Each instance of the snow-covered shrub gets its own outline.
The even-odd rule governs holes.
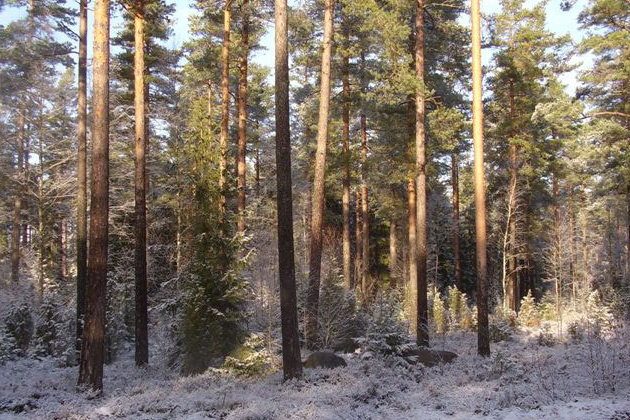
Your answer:
[[[449,310],[451,325],[455,326],[459,325],[463,314],[464,309],[467,305],[465,294],[458,290],[456,286],[452,286],[448,288]]]
[[[554,321],[556,318],[556,307],[555,296],[549,293],[545,293],[542,298],[538,307],[539,315],[541,321]]]
[[[490,315],[489,320],[489,328],[490,338],[492,342],[508,341],[511,340],[514,332],[510,319],[510,313],[509,313],[501,308],[497,308],[497,310]]]
[[[584,336],[584,332],[585,328],[584,323],[578,320],[573,320],[568,324],[567,331],[573,343],[579,343],[583,340]]]
[[[7,333],[12,336],[16,343],[19,350],[19,355],[24,356],[30,345],[34,326],[30,308],[26,304],[22,304],[11,308],[5,319],[5,328]]]
[[[20,356],[20,350],[17,342],[12,334],[7,331],[6,327],[2,326],[0,329],[0,366],[4,364],[8,361],[16,359]]]
[[[252,334],[246,339],[244,343],[236,348],[230,355],[226,357],[222,367],[238,376],[245,376],[250,377],[263,375],[269,371],[272,365],[272,356],[265,344],[264,338],[262,334]]]
[[[598,336],[603,334],[604,335],[609,334],[616,328],[616,321],[611,311],[607,305],[603,304],[597,291],[592,291],[588,297],[587,308],[587,320],[589,331],[593,334]]]
[[[461,329],[467,331],[472,331],[476,326],[476,309],[474,306],[471,310],[468,306],[464,301],[465,304],[462,307],[461,319],[459,324]]]
[[[328,284],[323,287],[320,294],[319,315],[319,343],[322,348],[334,348],[335,345],[358,336],[361,331],[361,321],[356,308],[356,302],[354,293],[348,293],[344,291],[342,287],[334,284]]]
[[[440,293],[435,293],[433,297],[433,310],[432,308],[433,318],[432,316],[433,321],[434,329],[437,334],[444,334],[448,328],[447,319],[447,314]]]
[[[540,322],[538,310],[535,302],[530,290],[526,296],[522,298],[521,304],[520,311],[518,315],[518,319],[519,325],[529,327],[533,327],[538,326]]]
[[[545,324],[539,333],[537,340],[538,345],[547,347],[551,347],[556,346],[557,342],[556,338],[552,332],[551,332],[549,324]]]
[[[40,322],[35,329],[33,355],[36,357],[45,357],[56,356],[63,352],[63,341],[60,336],[63,328],[58,306],[53,299],[45,299],[40,308]]]
[[[396,293],[378,294],[370,308],[370,312],[365,317],[365,331],[363,335],[355,340],[363,352],[371,352],[385,355],[400,354],[411,341],[407,332],[409,328],[402,319],[402,309],[400,300]]]

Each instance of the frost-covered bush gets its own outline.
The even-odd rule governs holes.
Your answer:
[[[539,315],[541,321],[554,321],[556,318],[556,309],[555,296],[549,293],[545,293],[542,298],[538,307]]]
[[[451,325],[454,326],[458,326],[460,322],[463,315],[464,309],[467,305],[465,294],[458,290],[456,286],[452,286],[448,288],[448,292],[449,310]]]
[[[573,343],[579,343],[583,340],[584,336],[584,332],[585,328],[584,323],[578,320],[574,320],[569,323],[567,329],[568,333]]]
[[[403,312],[400,300],[396,292],[384,294],[379,294],[371,306],[370,311],[365,317],[365,331],[363,335],[355,340],[363,352],[371,352],[386,355],[394,354],[399,355],[411,341],[407,332],[409,327],[403,320],[402,314]]]
[[[260,376],[270,371],[273,362],[272,355],[265,343],[263,334],[252,334],[246,339],[244,343],[236,348],[230,355],[226,357],[222,367],[238,376],[248,376],[246,377]]]
[[[521,304],[520,311],[518,315],[518,321],[519,325],[529,327],[533,327],[538,326],[540,322],[538,310],[535,302],[530,290],[526,296],[522,298]]]
[[[2,326],[0,329],[0,366],[4,364],[8,361],[16,359],[20,356],[20,350],[17,342],[12,334],[7,331],[6,327]]]
[[[441,297],[440,293],[435,293],[433,297],[433,305],[432,312],[433,316],[432,318],[435,332],[438,334],[444,334],[448,327],[447,321],[448,319],[445,307]]]
[[[596,335],[604,335],[609,334],[616,328],[616,321],[609,307],[602,302],[597,291],[592,291],[588,297],[587,306],[587,319],[589,330]]]
[[[34,338],[33,355],[36,357],[43,357],[56,356],[63,352],[64,339],[61,338],[63,327],[58,305],[51,299],[45,299],[40,308],[40,313],[39,317],[40,321],[35,330]]]
[[[362,327],[361,319],[357,309],[356,301],[354,293],[345,292],[342,287],[334,284],[330,284],[323,287],[320,294],[319,315],[319,345],[323,348],[333,348],[338,344],[356,337],[361,333]]]
[[[30,308],[26,304],[22,304],[11,308],[5,319],[5,327],[7,334],[13,337],[18,347],[20,356],[24,356],[30,345],[34,326]]]
[[[460,322],[459,324],[461,329],[467,331],[471,331],[475,329],[476,325],[476,307],[470,308],[465,303],[462,308],[462,312]]]
[[[538,345],[547,347],[551,347],[556,346],[557,342],[556,338],[550,329],[549,324],[545,324],[539,333],[537,340]]]
[[[509,341],[511,340],[514,332],[510,319],[510,313],[509,313],[501,308],[499,308],[489,316],[489,328],[490,338],[492,342]]]

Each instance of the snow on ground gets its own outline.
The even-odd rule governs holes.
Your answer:
[[[428,369],[409,365],[395,358],[361,360],[358,355],[344,355],[349,367],[330,370],[307,370],[305,381],[281,384],[281,373],[254,379],[242,379],[210,372],[192,377],[181,377],[163,368],[135,369],[131,355],[105,367],[104,394],[97,398],[75,392],[77,368],[56,367],[54,362],[23,359],[0,367],[0,419],[182,419],[193,420],[210,419],[243,420],[302,419],[341,420],[364,419],[436,419],[515,419],[630,420],[630,350],[626,334],[611,343],[558,344],[552,347],[539,346],[536,332],[521,332],[512,341],[494,344],[492,358],[484,359],[476,356],[476,336],[471,333],[455,333],[443,339],[434,339],[434,347],[457,351],[461,356],[452,364]]]

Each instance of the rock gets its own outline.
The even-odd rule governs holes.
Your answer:
[[[414,364],[421,363],[429,368],[443,363],[449,363],[459,356],[455,353],[447,351],[437,350],[432,350],[424,348],[420,348],[416,347],[405,350],[402,355],[410,364]]]
[[[313,352],[303,363],[304,368],[321,368],[332,369],[338,367],[343,367],[348,366],[343,358],[338,356],[331,352],[323,351]]]
[[[342,340],[335,344],[334,348],[333,348],[335,352],[346,353],[354,353],[359,347],[356,343],[352,338],[346,338]]]

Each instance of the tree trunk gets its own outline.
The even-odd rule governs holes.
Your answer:
[[[418,330],[418,323],[419,319],[418,314],[418,280],[417,241],[417,219],[416,199],[415,182],[412,176],[408,181],[408,238],[409,244],[408,248],[409,272],[409,279],[411,307],[411,314],[410,325],[412,332],[416,333]]]
[[[59,276],[60,284],[64,283],[67,277],[67,254],[66,250],[67,236],[67,224],[65,219],[61,219],[59,223],[59,248],[60,252],[59,259]]]
[[[415,130],[416,175],[417,235],[417,268],[418,272],[417,309],[418,325],[416,330],[417,334],[416,342],[420,346],[429,346],[428,321],[427,290],[427,253],[426,212],[426,161],[425,138],[425,108],[424,85],[416,92],[415,101]],[[424,83],[424,10],[425,0],[417,0],[415,23],[416,36],[415,41],[415,76],[418,81]]]
[[[483,143],[483,116],[482,91],[481,42],[481,25],[479,0],[471,0],[472,36],[472,62],[473,84],[473,124],[474,158],[475,208],[476,248],[477,286],[478,354],[482,356],[490,356],[490,342],[488,322],[488,290],[487,267],[486,232],[485,185]]]
[[[148,322],[147,299],[146,225],[146,165],[145,94],[144,27],[145,23],[144,16],[144,0],[136,2],[134,25],[135,33],[134,79],[135,97],[135,361],[137,366],[145,366],[148,362]]]
[[[237,174],[237,231],[244,234],[245,228],[246,185],[246,158],[247,140],[246,136],[247,114],[247,88],[249,43],[249,0],[243,0],[242,7],[242,24],[241,39],[243,50],[239,65],[238,111],[238,129]]]
[[[350,124],[349,57],[347,52],[349,47],[349,28],[344,14],[343,31],[344,29],[344,47],[346,52],[343,57],[342,78],[343,110],[343,185],[342,202],[343,224],[343,264],[344,286],[347,291],[352,290],[353,284],[352,274],[351,243],[350,220],[350,152],[349,146],[350,138]]]
[[[358,187],[355,194],[355,283],[354,287],[361,287],[362,283],[362,252],[363,248],[362,241],[361,208],[361,195],[360,190]]]
[[[106,309],[106,295],[108,239],[109,173],[109,43],[110,0],[96,0],[94,15],[93,96],[94,109],[93,117],[91,205],[89,267],[86,295],[86,309],[78,384],[98,391],[102,390]]]
[[[361,186],[362,222],[362,287],[364,304],[368,304],[370,300],[370,275],[369,234],[370,230],[369,217],[369,202],[367,182],[367,155],[368,151],[367,142],[367,124],[364,103],[360,119],[361,145],[362,159],[361,174],[362,184]],[[361,63],[362,91],[365,92],[366,85],[365,80],[366,71],[365,68],[365,55],[361,51]]]
[[[219,147],[220,149],[220,166],[219,187],[220,191],[219,208],[220,212],[224,214],[226,199],[225,195],[226,183],[227,153],[227,149],[229,122],[229,107],[230,103],[229,84],[230,35],[231,15],[231,6],[232,0],[225,0],[224,15],[224,27],[223,29],[224,35],[222,47],[222,70],[221,83],[222,99],[220,137]]]
[[[451,165],[452,185],[453,192],[452,195],[452,207],[453,229],[453,246],[454,260],[455,280],[455,284],[458,290],[462,291],[461,278],[460,253],[459,224],[459,192],[458,165],[459,165],[457,152],[453,152],[451,156],[452,166]]]
[[[389,243],[389,263],[390,281],[390,285],[391,289],[397,289],[397,252],[396,229],[396,221],[393,216],[390,220]]]
[[[518,299],[517,296],[518,285],[517,272],[518,268],[517,263],[517,225],[516,221],[517,209],[517,149],[515,144],[511,141],[509,148],[510,164],[510,201],[509,206],[511,210],[511,215],[509,223],[509,245],[508,268],[508,277],[505,300],[506,309],[516,312]],[[509,84],[510,106],[510,115],[511,123],[513,126],[516,116],[515,93],[514,82],[511,78]],[[513,138],[516,133],[513,127],[511,134]]]
[[[308,292],[306,310],[306,320],[305,331],[306,347],[312,349],[317,345],[318,319],[318,306],[321,268],[322,246],[322,233],[324,198],[326,155],[330,98],[331,54],[331,45],[333,26],[333,6],[334,0],[326,0],[324,15],[324,31],[322,61],[317,146],[315,162],[315,170],[313,186],[310,249],[309,276]]]
[[[575,269],[576,264],[575,257],[575,215],[573,203],[573,186],[569,184],[569,206],[568,210],[569,218],[569,239],[569,274],[571,281],[571,286],[572,304],[575,310],[577,292],[576,286]]]
[[[561,225],[559,205],[559,189],[557,176],[552,173],[552,185],[553,203],[555,239],[555,272],[555,282],[556,304],[556,315],[559,317],[562,303],[562,292],[563,288],[561,275],[562,265],[561,251],[562,253],[561,234]]]
[[[20,260],[20,243],[21,215],[23,184],[23,158],[24,148],[25,126],[25,108],[20,108],[18,116],[18,142],[17,146],[18,151],[17,158],[17,182],[14,201],[14,209],[12,235],[11,260],[11,274],[12,282],[16,283],[19,282]]]
[[[76,344],[77,357],[80,356],[84,314],[85,310],[85,302],[87,271],[87,145],[87,16],[87,0],[80,0],[79,16],[80,20],[79,27],[78,89],[78,144],[77,167],[77,236],[76,241],[77,291],[76,306],[77,326],[76,335],[77,339]]]
[[[278,223],[278,245],[281,315],[282,323],[283,374],[284,380],[301,377],[302,373],[299,338],[295,276],[291,178],[291,164],[289,88],[288,54],[287,35],[287,0],[275,0],[275,96],[277,191]]]

